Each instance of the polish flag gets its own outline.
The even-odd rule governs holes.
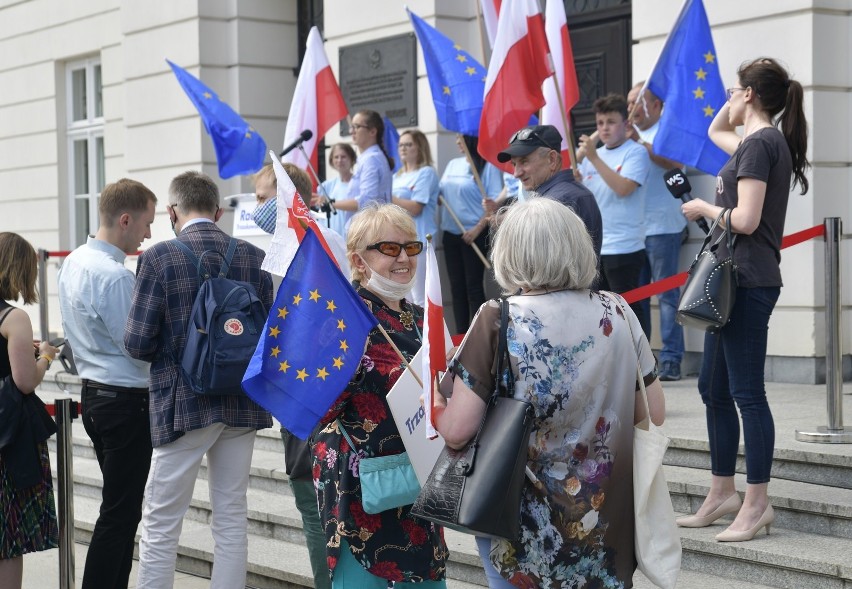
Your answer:
[[[285,276],[288,268],[294,258],[300,244],[308,230],[312,230],[331,259],[337,263],[336,259],[323,234],[289,176],[284,169],[275,152],[269,152],[277,182],[277,217],[275,231],[268,251],[262,263],[261,269],[280,276]]]
[[[422,380],[424,388],[424,404],[427,438],[432,439],[437,437],[432,409],[434,396],[433,392],[438,382],[438,373],[447,371],[445,339],[445,326],[443,314],[441,285],[436,256],[430,240],[427,240],[425,255],[426,259],[425,292],[426,298],[422,349]]]
[[[306,50],[292,100],[286,127],[283,145],[286,146],[299,138],[303,131],[310,130],[314,135],[303,143],[304,149],[310,156],[310,163],[316,171],[318,166],[318,145],[323,136],[348,113],[346,105],[324,50],[323,42],[317,27],[312,27],[307,38]],[[283,160],[294,164],[304,169],[308,168],[308,163],[300,149],[294,149],[284,156]]]
[[[480,0],[486,31],[490,45],[493,49],[497,32],[499,14],[502,0]]]
[[[528,125],[531,116],[546,103],[541,89],[543,81],[552,74],[548,57],[548,49],[543,20],[537,0],[514,0],[503,3],[499,18],[496,39],[486,79],[484,103],[481,117],[478,151],[489,162],[507,172],[512,172],[511,163],[499,164],[497,154],[507,147],[513,133]]]
[[[545,12],[545,27],[547,40],[553,61],[555,85],[553,80],[546,80],[543,85],[543,93],[546,101],[541,114],[541,123],[552,125],[558,129],[563,137],[561,152],[564,168],[571,167],[568,138],[571,130],[565,128],[566,122],[561,113],[559,100],[557,96],[557,85],[569,124],[568,114],[579,101],[579,90],[571,43],[569,35],[565,10],[562,0],[547,0]]]

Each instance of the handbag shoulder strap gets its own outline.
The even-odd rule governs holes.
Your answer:
[[[353,451],[355,451],[357,447],[356,445],[346,430],[339,418],[334,421],[336,421],[339,429]]]
[[[495,390],[494,394],[500,396],[512,396],[513,392],[514,376],[511,365],[508,349],[507,334],[509,318],[509,302],[508,298],[500,299],[501,309],[501,318],[498,338],[496,371],[495,380]],[[509,371],[508,379],[505,382],[503,378],[504,369]]]

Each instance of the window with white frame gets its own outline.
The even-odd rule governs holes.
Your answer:
[[[67,64],[66,72],[67,103],[68,181],[70,200],[70,233],[73,247],[85,243],[87,236],[98,227],[98,198],[105,184],[103,131],[104,127],[100,58],[90,58]]]

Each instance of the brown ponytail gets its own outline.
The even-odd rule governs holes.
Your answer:
[[[738,70],[740,85],[745,88],[752,87],[759,99],[762,109],[768,113],[782,133],[790,151],[793,164],[794,187],[798,184],[801,189],[801,194],[805,194],[810,187],[805,172],[810,166],[807,155],[808,124],[803,111],[803,89],[800,83],[792,79],[784,68],[772,58],[759,58],[753,61],[743,63]]]

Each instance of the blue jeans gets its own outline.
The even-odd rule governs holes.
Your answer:
[[[500,574],[491,562],[489,554],[491,549],[491,539],[486,537],[476,537],[476,543],[480,558],[482,562],[489,589],[515,589],[514,585],[504,578]]]
[[[737,407],[742,417],[747,479],[749,485],[769,482],[774,448],[775,429],[764,386],[764,374],[769,320],[780,293],[780,287],[745,288],[737,288],[735,303],[730,320],[718,333],[705,334],[703,362],[698,381],[698,388],[705,406],[711,457],[712,474],[719,476],[734,476],[740,434],[740,426]]]
[[[683,236],[682,232],[670,234],[663,234],[646,236],[645,245],[647,261],[641,275],[640,284],[647,284],[677,274],[678,270],[679,255]],[[683,329],[675,320],[680,291],[679,287],[658,294],[662,348],[659,355],[660,363],[670,361],[680,364],[684,353],[684,342]],[[641,303],[645,310],[650,324],[650,299],[644,299]]]

